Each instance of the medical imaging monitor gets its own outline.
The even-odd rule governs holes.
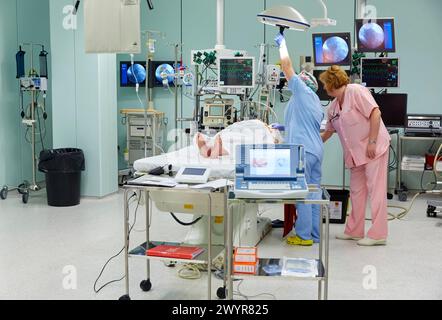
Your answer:
[[[350,33],[322,33],[320,34],[313,34],[313,40],[314,62],[316,66],[332,66],[330,65],[351,66],[351,37]]]
[[[356,32],[358,51],[361,52],[396,52],[395,37],[395,24],[393,18],[383,18],[381,19],[358,19],[355,21],[356,27]]]

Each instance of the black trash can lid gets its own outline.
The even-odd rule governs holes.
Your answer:
[[[81,149],[71,148],[61,148],[59,149],[45,150],[41,151],[40,155],[39,166],[38,164],[39,171],[47,173],[50,172],[62,172],[69,173],[83,171],[85,170],[85,160],[83,151]]]

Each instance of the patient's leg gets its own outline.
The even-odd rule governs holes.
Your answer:
[[[214,145],[212,149],[210,157],[213,158],[217,158],[222,156],[229,155],[229,152],[225,149],[224,149],[222,140],[220,135],[217,135],[215,139]]]
[[[198,133],[197,136],[197,142],[198,148],[200,153],[203,157],[208,158],[211,156],[211,148],[208,147],[206,141],[201,133]]]

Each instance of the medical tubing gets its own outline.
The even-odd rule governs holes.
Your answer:
[[[395,208],[404,210],[404,211],[396,215],[389,213],[387,214],[391,217],[388,220],[388,221],[399,220],[403,219],[410,211],[413,206],[416,199],[420,196],[427,193],[427,191],[423,191],[418,193],[414,196],[408,209],[400,206],[388,206],[388,208]]]
[[[413,206],[416,199],[423,194],[432,193],[432,191],[423,191],[418,193],[412,198],[412,200],[410,205],[407,210],[407,208],[399,206],[389,205],[388,208],[391,208],[402,209],[403,211],[396,215],[389,212],[388,213],[389,218],[388,221],[400,220],[404,218],[410,211]],[[370,218],[366,218],[365,221],[372,221],[372,219]],[[347,214],[347,217],[351,215],[349,214]]]
[[[203,216],[201,216],[195,220],[191,222],[188,223],[180,221],[175,215],[174,213],[170,212],[170,213],[176,222],[180,224],[181,225],[186,226],[190,226],[195,224],[201,220]]]
[[[42,131],[40,119],[40,114],[38,106],[37,106],[36,110],[37,114],[38,124],[39,129],[40,137],[42,148],[44,150],[45,150],[44,141],[42,133]]]
[[[273,114],[276,120],[276,122],[279,122],[278,117],[276,113],[273,109],[274,108],[272,108],[261,102],[258,102],[258,104],[260,104],[266,107],[266,111],[269,111],[270,110]]]
[[[110,281],[101,286],[97,291],[96,286],[104,271],[106,267],[113,259],[117,257],[125,250],[126,246],[126,244],[119,252],[107,260],[107,261],[102,268],[96,280],[95,280],[93,288],[95,293],[99,293],[101,290],[107,286],[112,283],[118,282],[124,279],[126,277],[124,276],[119,279]],[[137,211],[140,203],[141,195],[138,198],[137,206],[136,207],[134,217],[134,221],[129,231],[127,238],[129,241],[129,237],[132,230],[135,225],[137,217]],[[135,195],[136,197],[136,192],[126,201],[129,202]],[[148,247],[148,244],[146,244],[146,247]]]

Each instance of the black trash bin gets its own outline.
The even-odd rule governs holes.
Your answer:
[[[39,171],[44,172],[46,177],[46,185],[48,205],[58,207],[66,207],[78,205],[80,200],[81,171],[85,171],[85,161],[82,149],[66,148],[62,149],[44,150],[40,153],[39,167]]]
[[[345,224],[346,222],[348,206],[349,202],[350,192],[349,190],[327,190],[330,195],[330,203],[329,207],[330,217],[330,223],[341,224]]]

